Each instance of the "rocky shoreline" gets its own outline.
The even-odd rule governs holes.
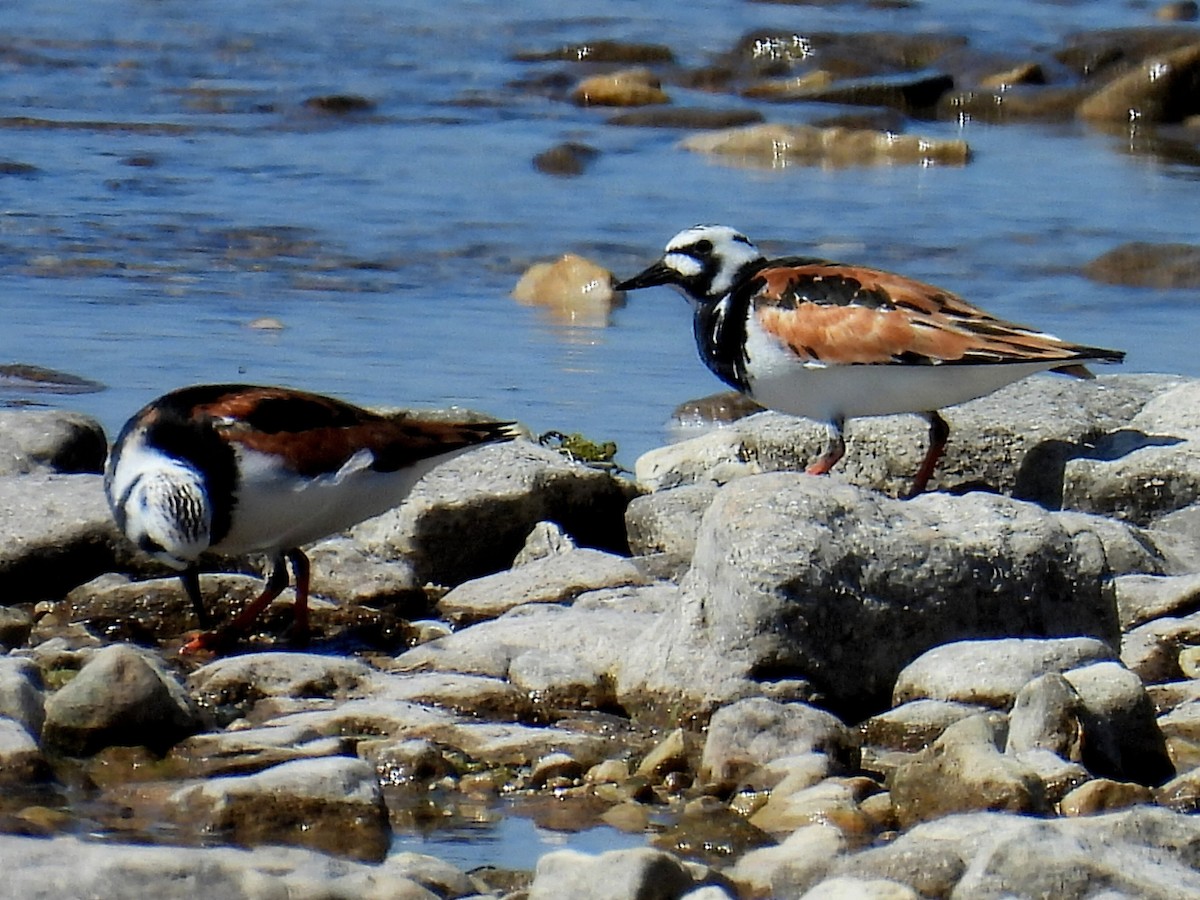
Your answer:
[[[433,472],[404,506],[312,548],[315,640],[307,649],[289,644],[287,594],[254,637],[223,658],[181,657],[177,650],[194,623],[183,591],[127,548],[108,518],[98,473],[106,443],[100,426],[72,412],[0,412],[0,783],[0,853],[13,896],[373,897],[777,897],[1175,897],[1200,893],[1200,495],[1200,381],[1133,374],[1084,383],[1038,377],[950,411],[954,437],[931,494],[898,501],[922,424],[912,416],[852,422],[842,473],[819,479],[796,472],[820,437],[817,425],[764,412],[644,455],[629,480],[528,441],[482,448]],[[604,823],[647,838],[645,847],[590,856],[567,850],[546,853],[533,873],[460,869],[434,857],[391,850],[393,835],[458,816],[494,815],[499,802],[542,804],[548,825],[569,830]],[[204,588],[223,615],[256,590],[258,580],[216,560]]]

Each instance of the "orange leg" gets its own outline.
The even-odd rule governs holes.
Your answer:
[[[293,634],[293,639],[301,644],[307,641],[309,631],[308,600],[310,580],[310,563],[305,554],[299,548],[294,548],[286,552],[287,559],[291,562],[294,579],[295,595]]]
[[[906,499],[914,497],[924,492],[932,476],[937,465],[944,453],[949,435],[949,426],[936,410],[925,414],[930,423],[930,441],[928,450],[914,478],[912,487],[909,493],[905,495]]]
[[[843,434],[844,424],[844,418],[838,417],[828,423],[829,437],[825,448],[821,455],[807,467],[806,473],[812,475],[823,475],[828,474],[835,464],[843,458],[846,448]]]
[[[219,628],[206,631],[194,637],[184,645],[181,652],[188,653],[206,649],[218,649],[227,644],[236,636],[246,631],[257,619],[269,604],[288,586],[288,574],[283,553],[272,559],[272,568],[263,590],[258,597],[249,604],[227,624]]]

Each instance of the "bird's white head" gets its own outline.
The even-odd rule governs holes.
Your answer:
[[[666,284],[678,287],[695,303],[714,302],[726,296],[747,270],[763,260],[762,252],[742,234],[727,225],[698,225],[680,232],[669,241],[662,258],[638,275],[617,285],[617,290],[630,290]]]
[[[125,535],[140,549],[161,562],[177,570],[188,568],[210,545],[212,510],[202,477],[192,466],[147,447],[140,442],[125,443],[110,459],[105,481],[105,488],[114,518]]]

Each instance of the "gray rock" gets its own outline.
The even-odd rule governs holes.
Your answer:
[[[1063,798],[1083,785],[1092,781],[1092,776],[1081,764],[1067,760],[1050,750],[1034,748],[1010,754],[1023,766],[1030,770],[1041,780],[1047,801],[1051,805],[1060,803]],[[1149,797],[1149,789],[1143,788],[1138,786]]]
[[[31,660],[15,657],[0,657],[0,715],[14,720],[35,737],[40,736],[45,716],[45,700],[41,672]]]
[[[251,774],[292,760],[353,755],[354,749],[353,741],[340,736],[325,736],[313,727],[300,725],[272,726],[210,732],[193,735],[176,744],[169,752],[170,759],[181,764],[190,775],[206,777]]]
[[[735,900],[735,896],[721,887],[714,885],[706,885],[688,892],[681,897],[681,900]]]
[[[627,551],[623,522],[624,510],[635,489],[607,473],[568,460],[556,451],[523,441],[484,446],[440,466],[423,479],[400,507],[355,527],[350,533],[370,554],[383,559],[402,556],[413,565],[419,583],[457,584],[472,578],[507,569],[538,521],[554,520],[581,545],[619,552]]]
[[[847,839],[840,829],[828,824],[812,824],[797,829],[778,845],[756,849],[744,854],[726,873],[749,897],[776,897],[799,896],[801,892],[822,879],[846,852]]]
[[[50,769],[33,736],[22,723],[8,717],[0,715],[0,785],[10,789],[27,787],[31,784],[47,777],[50,773]]]
[[[556,753],[564,753],[570,756],[585,769],[609,757],[615,749],[613,737],[607,735],[587,734],[561,727],[543,727],[515,724],[463,721],[433,732],[436,740],[461,751],[475,761],[491,766],[524,766],[537,759]]]
[[[261,652],[219,659],[202,666],[191,673],[188,679],[188,688],[197,701],[207,707],[233,707],[247,711],[264,698],[345,698],[368,694],[380,673],[356,659],[310,653],[290,652]]]
[[[1200,287],[1200,246],[1182,243],[1151,243],[1135,241],[1122,244],[1094,259],[1083,268],[1083,275],[1101,283],[1167,289]]]
[[[1094,774],[1118,780],[1154,786],[1162,784],[1175,774],[1163,736],[1156,722],[1155,709],[1138,676],[1116,662],[1101,662],[1064,672],[1064,677],[1083,701],[1083,752],[1081,761]]]
[[[827,822],[836,824],[849,836],[867,834],[871,827],[859,803],[864,799],[861,785],[868,785],[874,791],[878,784],[867,778],[852,778],[842,779],[835,776],[814,785],[800,788],[799,783],[785,780],[773,789],[766,804],[750,817],[751,824],[770,834],[778,836],[788,835],[808,825]]]
[[[241,845],[282,844],[305,846],[360,860],[380,861],[386,854],[390,836],[387,813],[373,767],[360,759],[334,757],[286,762],[252,775],[217,778],[176,791],[167,805],[174,820]]]
[[[852,769],[857,761],[856,741],[850,730],[830,713],[800,703],[779,703],[763,698],[748,698],[723,707],[715,712],[710,721],[701,761],[700,772],[702,780],[722,782],[736,780],[754,767],[784,756],[814,752],[824,753]]]
[[[538,861],[534,879],[528,895],[529,900],[558,900],[569,897],[579,900],[678,900],[695,886],[695,881],[686,867],[675,856],[646,848],[611,851],[593,856],[570,850],[555,851],[544,855]]]
[[[113,524],[103,492],[101,475],[36,474],[0,477],[0,597],[5,605],[58,598],[72,588],[100,574],[118,569],[131,560],[132,549]]]
[[[1184,676],[1179,661],[1180,649],[1200,643],[1200,612],[1180,617],[1166,616],[1152,620],[1129,631],[1123,638],[1121,644],[1121,662],[1145,683],[1150,684],[1179,680]]]
[[[1159,805],[1181,813],[1192,815],[1200,811],[1200,768],[1194,768],[1177,776],[1155,790],[1154,795],[1155,802]]]
[[[1010,716],[1005,752],[1013,756],[1035,749],[1047,750],[1066,760],[1081,760],[1083,751],[1085,706],[1069,680],[1054,672],[1037,677],[1027,683],[1018,691]]]
[[[543,521],[536,524],[526,538],[522,548],[513,561],[513,567],[518,567],[534,561],[569,552],[577,548],[577,544],[556,522]]]
[[[1181,770],[1195,768],[1197,757],[1197,751],[1200,747],[1200,700],[1192,700],[1180,704],[1157,718],[1158,727],[1167,741],[1172,756]],[[1200,689],[1200,680],[1192,682],[1195,689]]]
[[[33,633],[34,640],[51,629],[58,629],[68,622],[91,634],[109,636],[124,635],[139,642],[166,642],[196,629],[198,624],[193,605],[176,576],[133,581],[123,575],[111,573],[97,577],[71,590],[64,600],[38,621]],[[221,573],[200,575],[201,593],[207,609],[219,618],[249,602],[262,591],[262,579],[257,576]]]
[[[374,766],[378,777],[383,785],[390,787],[409,784],[426,782],[452,774],[454,768],[439,745],[425,739],[413,739],[362,741],[358,748],[360,755]]]
[[[430,855],[411,852],[390,853],[383,867],[389,872],[399,875],[419,884],[439,897],[462,897],[474,893],[475,887],[470,877],[453,865]]]
[[[1019,691],[1034,678],[1053,672],[1061,673],[1088,663],[1113,660],[1115,655],[1109,644],[1094,638],[1067,637],[1052,639],[1001,639],[981,641],[961,641],[937,647],[920,656],[902,670],[896,682],[893,698],[897,704],[921,698],[981,704],[997,708],[1006,708],[1012,705]]]
[[[31,409],[27,410],[0,410],[0,476],[21,475],[35,472],[69,474],[102,474],[107,453],[107,442],[103,429],[97,421],[83,414],[69,411]]]
[[[1123,633],[1154,619],[1193,611],[1200,603],[1200,575],[1160,576],[1141,574],[1122,575],[1114,579],[1114,589]]]
[[[635,775],[657,783],[662,782],[665,776],[674,772],[687,772],[689,767],[690,747],[693,743],[682,728],[676,728],[647,753],[636,769]]]
[[[1165,560],[1164,572],[1183,574],[1200,572],[1200,504],[1194,504],[1156,518],[1151,528],[1146,529],[1145,533]]]
[[[1194,678],[1159,684],[1147,685],[1147,692],[1161,716],[1181,706],[1200,701],[1200,679]]]
[[[390,555],[382,558],[370,552],[359,542],[344,536],[338,536],[318,542],[306,551],[311,563],[311,591],[315,594],[330,598],[344,604],[377,604],[419,592],[423,586],[409,560]]]
[[[508,678],[512,685],[525,693],[535,707],[547,710],[552,715],[560,715],[569,710],[601,709],[616,705],[615,686],[611,677],[586,656],[577,653],[535,648],[526,651],[513,658],[508,670]]]
[[[1104,778],[1083,781],[1059,799],[1059,811],[1064,816],[1082,816],[1114,811],[1142,804],[1150,804],[1154,802],[1154,793],[1151,789],[1139,784],[1115,781]]]
[[[0,860],[5,872],[5,893],[23,900],[89,900],[100,897],[122,900],[151,897],[167,900],[191,900],[199,895],[226,900],[277,900],[284,897],[352,897],[364,900],[440,900],[448,895],[434,893],[406,876],[423,870],[401,853],[378,864],[361,863],[315,851],[290,847],[259,847],[251,851],[235,848],[128,845],[112,841],[96,842],[69,836],[34,838],[0,835]]]
[[[558,751],[544,756],[533,762],[530,773],[530,784],[536,789],[543,789],[556,782],[570,784],[581,779],[584,774],[584,766],[570,754]]]
[[[947,453],[931,483],[930,490],[981,484],[1052,509],[1071,507],[1064,499],[1064,471],[1070,459],[1094,456],[1100,443],[1108,456],[1116,449],[1102,440],[1106,434],[1122,430],[1149,400],[1181,384],[1181,379],[1162,376],[1103,376],[1089,382],[1053,377],[1035,377],[949,410],[946,416],[952,430]],[[820,424],[775,413],[762,413],[674,446],[649,451],[634,466],[639,484],[654,491],[686,484],[728,481],[741,475],[780,470],[802,471],[820,451],[826,436]],[[927,442],[927,426],[915,416],[895,416],[852,420],[847,430],[848,452],[836,470],[847,481],[898,496],[909,488]]]
[[[1200,500],[1200,413],[1200,381],[1187,381],[1149,401],[1128,423],[1126,428],[1097,443],[1093,458],[1071,460],[1066,467],[1062,502],[1072,508],[1146,525],[1165,515],[1182,509]]]
[[[976,704],[924,699],[900,704],[893,709],[867,719],[861,726],[864,743],[879,748],[907,752],[916,752],[930,745],[952,724],[970,716],[986,712],[986,707]]]
[[[960,848],[957,836],[953,836],[942,845],[935,840],[915,841],[910,838],[911,834],[929,826],[918,826],[912,831],[901,835],[894,841],[834,860],[830,868],[833,875],[842,877],[881,878],[909,885],[924,897],[951,897],[954,886],[963,875],[971,852]],[[970,816],[949,816],[949,821],[962,820]],[[996,814],[997,818],[1003,820],[1013,817]]]
[[[954,815],[916,826],[891,843],[841,859],[834,871],[847,875],[885,877],[911,885],[922,895],[960,898],[1049,897],[1079,900],[1103,896],[1105,890],[1120,892],[1120,896],[1167,899],[1200,894],[1200,823],[1192,817],[1149,806],[1076,819],[1044,819],[990,812]]]
[[[802,895],[801,900],[919,900],[919,896],[911,887],[886,879],[869,879],[841,876],[823,881]]]
[[[1104,586],[1105,563],[1095,543],[1067,533],[1054,515],[1029,504],[993,495],[928,495],[899,502],[832,479],[778,473],[737,480],[723,488],[704,518],[692,568],[683,581],[680,606],[658,630],[659,652],[638,673],[647,692],[702,687],[707,691],[736,689],[734,675],[768,682],[782,678],[806,677],[835,709],[861,713],[886,706],[900,668],[927,649],[970,635],[1091,635],[1116,640],[1116,607]]]
[[[1115,576],[1133,573],[1156,575],[1177,570],[1180,564],[1170,545],[1166,550],[1160,546],[1153,532],[1118,520],[1083,512],[1063,511],[1056,514],[1056,520],[1073,539],[1096,545],[1104,560],[1106,570]]]
[[[9,607],[0,607],[0,650],[18,647],[24,644],[31,634],[33,627],[33,617],[24,609]]]
[[[450,710],[473,717],[504,720],[527,720],[534,717],[534,704],[531,698],[519,687],[504,679],[478,675],[449,672],[419,672],[385,676],[375,680],[370,696],[374,699],[416,703]]]
[[[913,135],[900,135],[876,130],[765,123],[715,131],[701,132],[681,140],[680,147],[743,167],[748,165],[768,168],[782,164],[826,166],[915,164],[963,165],[969,160],[970,150],[963,140],[941,140]],[[819,94],[815,92],[780,99],[805,99],[882,104],[895,97],[889,89],[868,91],[865,85],[854,85],[847,94]]]
[[[42,738],[47,744],[69,754],[88,755],[103,747],[112,745],[145,746],[160,752],[201,727],[201,718],[198,710],[183,688],[152,654],[122,644],[115,644],[98,651],[70,682],[50,697],[46,704]]]
[[[445,671],[483,675],[500,678],[506,677],[514,660],[528,652],[553,647],[556,653],[579,656],[590,661],[593,671],[609,674],[636,644],[649,640],[648,631],[658,617],[655,612],[626,608],[629,604],[614,608],[566,607],[542,604],[517,608],[497,619],[482,623],[414,648],[396,658],[394,668],[398,671]],[[632,589],[632,593],[676,593],[673,587],[652,586]]]
[[[343,701],[322,709],[299,711],[279,716],[271,721],[272,728],[293,726],[326,736],[340,736],[346,734],[364,734],[401,739],[414,738],[438,739],[439,735],[449,732],[461,722],[461,718],[455,714],[414,703],[375,697]]]
[[[985,716],[974,716],[951,725],[931,747],[895,771],[890,786],[893,808],[902,828],[963,811],[994,809],[1023,813],[1044,813],[1049,811],[1043,784],[1034,771],[1015,759],[1004,755],[998,750],[998,741],[1002,739],[995,724]]]
[[[625,520],[631,552],[638,555],[664,553],[690,560],[693,554],[702,517],[716,495],[716,486],[709,484],[688,484],[669,490],[656,491],[633,499],[626,510]]]
[[[1132,118],[1150,125],[1161,123],[1176,123],[1197,112],[1195,96],[1200,83],[1200,43],[1144,60],[1134,69],[1112,80],[1083,101],[1078,110],[1080,117],[1090,122],[1125,124]]]
[[[462,583],[447,593],[438,603],[439,612],[458,627],[493,618],[515,607],[530,603],[568,603],[584,592],[612,587],[647,584],[647,579],[628,559],[608,553],[584,548],[531,561],[517,567]]]
[[[1024,820],[1017,829],[999,828],[982,841],[955,890],[954,896],[977,898],[1028,897],[1052,897],[1070,900],[1112,895],[1159,900],[1200,895],[1200,871],[1197,867],[1200,839],[1195,822],[1180,821],[1181,817],[1150,807],[1138,807],[1126,812],[1076,819],[1049,821]]]

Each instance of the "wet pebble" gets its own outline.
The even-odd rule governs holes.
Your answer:
[[[581,106],[636,107],[670,103],[670,98],[662,88],[659,79],[648,69],[638,68],[591,76],[576,85],[571,95],[574,102]]]
[[[963,165],[970,161],[970,149],[965,141],[928,139],[916,136],[836,127],[820,128],[804,125],[763,124],[694,135],[684,139],[681,144],[684,149],[712,156],[720,160],[744,166],[778,168],[794,165],[828,166],[833,167],[899,164],[928,165],[932,164]]]
[[[576,142],[566,142],[554,146],[536,155],[532,161],[536,170],[544,174],[562,177],[572,177],[582,175],[599,153],[595,148]]]

